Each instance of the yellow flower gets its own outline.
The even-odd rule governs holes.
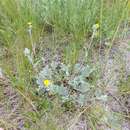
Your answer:
[[[26,23],[29,25],[32,25],[32,23],[30,22]]]
[[[33,23],[29,22],[27,23],[29,28],[32,28],[32,24]]]
[[[97,23],[92,26],[93,31],[95,31],[99,29],[100,25]]]
[[[44,83],[45,87],[48,87],[51,83],[51,81],[46,79],[47,80],[43,80],[43,85]]]
[[[98,29],[100,27],[98,23],[96,24],[95,25],[96,29]]]

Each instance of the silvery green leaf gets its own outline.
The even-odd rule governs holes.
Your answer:
[[[78,74],[81,75],[85,77],[87,77],[95,70],[93,69],[88,65],[84,66],[78,63],[79,64],[75,64],[74,69],[75,74],[76,73],[80,73]]]
[[[52,77],[52,70],[47,66],[43,68],[41,72],[40,70],[39,76],[42,80],[45,79],[51,79]]]
[[[54,71],[58,65],[58,63],[57,62],[53,62],[51,63],[51,67]]]
[[[90,84],[86,82],[82,82],[79,86],[74,86],[74,89],[82,93],[85,93],[90,90],[91,85]]]
[[[39,77],[36,81],[36,82],[39,86],[39,88],[44,88],[44,86],[42,81]]]
[[[76,76],[75,78],[69,81],[69,84],[73,86],[77,86],[76,85],[78,86],[80,83],[81,85],[81,82],[85,79],[81,76]]]
[[[64,96],[60,97],[62,98],[62,102],[65,102],[70,100],[69,95],[68,96]]]
[[[96,97],[99,97],[103,94],[101,90],[100,89],[96,89],[95,94]]]
[[[98,97],[97,98],[97,99],[102,101],[105,102],[108,100],[108,96],[106,95],[102,95]]]
[[[85,77],[89,77],[92,72],[94,71],[91,67],[87,65],[87,66],[81,68],[80,73],[81,75]]]
[[[73,88],[74,89],[80,92],[84,93],[90,90],[91,86],[88,82],[84,81],[84,78],[81,76],[77,76],[79,77],[75,77],[73,80],[69,81],[69,83]]]
[[[61,69],[64,73],[65,71],[66,76],[69,76],[69,67],[64,64],[61,64]]]
[[[74,72],[77,73],[79,73],[81,68],[81,66],[78,62],[77,64],[75,64],[74,68]]]
[[[58,94],[62,96],[68,96],[68,92],[67,88],[66,88],[62,86],[55,85],[51,85],[50,87],[50,91],[56,94]]]

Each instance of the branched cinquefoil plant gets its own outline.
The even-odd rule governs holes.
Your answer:
[[[40,72],[37,77],[37,84],[39,85],[39,89],[49,94],[58,95],[64,102],[69,101],[71,101],[82,106],[86,104],[87,104],[88,99],[86,98],[91,98],[91,95],[90,97],[88,96],[92,91],[94,87],[95,86],[91,83],[89,78],[92,73],[94,72],[94,68],[90,67],[89,65],[85,65],[85,66],[79,64],[75,64],[75,65],[72,71],[70,68],[70,67],[62,63],[59,64],[55,62],[53,62],[50,64],[45,66]]]

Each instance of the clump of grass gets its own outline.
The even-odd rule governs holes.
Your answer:
[[[120,94],[129,95],[130,93],[130,86],[129,88],[130,84],[130,77],[128,77],[126,81],[121,81],[121,85],[120,83],[119,90]]]
[[[88,122],[89,125],[92,130],[96,130],[97,128],[102,130],[107,129],[121,129],[121,122],[122,122],[124,118],[123,115],[117,112],[114,112],[110,110],[105,106],[97,103],[97,104],[92,105],[88,110],[84,113],[87,118]]]
[[[6,1],[1,1],[1,6],[0,15],[2,19],[0,22],[1,24],[1,33],[3,38],[2,39],[7,41],[3,44],[9,44],[10,41],[15,42],[11,40],[22,37],[21,38],[20,40],[27,40],[26,31],[27,24],[28,22],[32,22],[33,26],[33,35],[34,33],[33,38],[38,36],[37,32],[38,33],[41,28],[39,27],[49,26],[53,28],[55,32],[60,32],[58,31],[64,32],[67,34],[72,34],[74,38],[79,39],[81,39],[87,36],[89,37],[91,35],[92,31],[92,27],[95,23],[99,23],[100,25],[100,33],[106,38],[111,38],[115,30],[119,23],[122,13],[123,10],[126,10],[126,0],[124,1],[118,0],[114,1],[112,0],[108,2],[109,1],[103,0],[99,1],[93,0],[81,0],[77,1],[73,0],[68,1],[64,0],[42,0],[34,1],[30,0],[24,1],[26,0],[19,1],[15,0],[15,1],[4,0]],[[126,15],[124,15],[124,18],[126,18]]]
[[[14,0],[8,1],[10,0],[0,1],[0,14],[1,18],[0,23],[0,33],[2,37],[2,41],[4,45],[11,46],[9,47],[13,46],[17,44],[17,46],[22,43],[24,46],[29,45],[29,41],[27,29],[28,29],[28,25],[27,24],[28,22],[32,22],[33,26],[33,38],[35,39],[38,35],[38,26],[36,17],[35,10],[32,6],[31,3],[32,2],[28,0],[28,1],[23,0],[21,1]]]

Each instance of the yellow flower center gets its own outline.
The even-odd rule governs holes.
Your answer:
[[[43,83],[45,87],[48,87],[51,83],[51,81],[49,80],[43,80]]]

